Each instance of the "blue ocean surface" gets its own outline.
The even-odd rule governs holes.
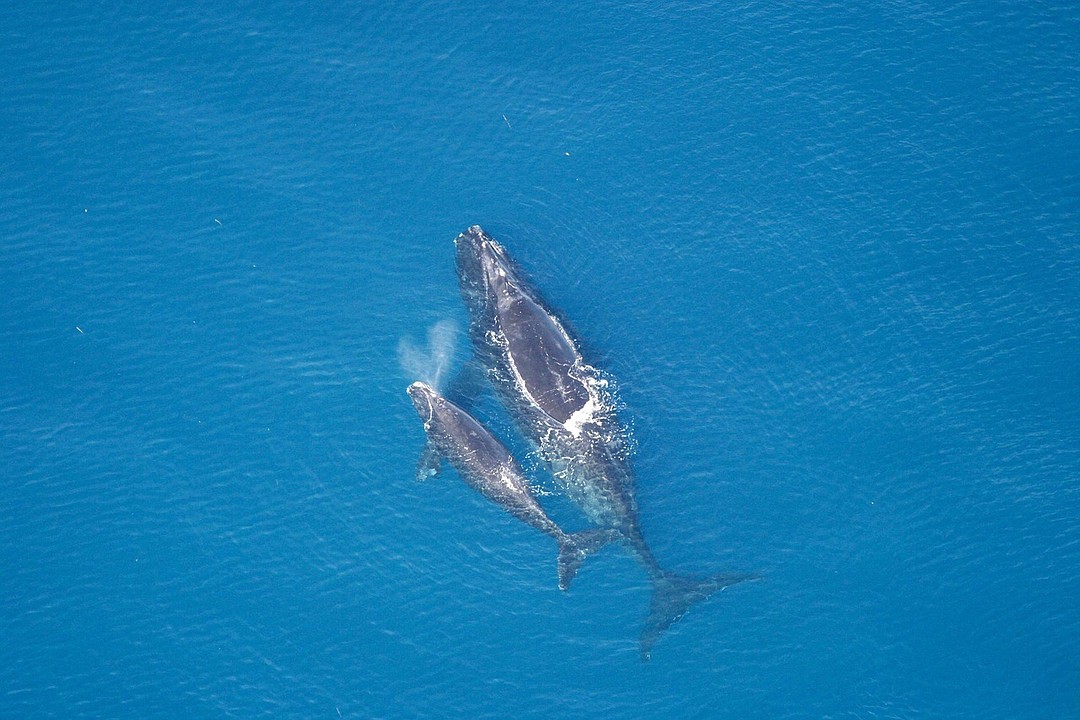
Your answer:
[[[8,3],[0,13],[0,718],[1080,718],[1080,6],[1070,2],[748,3],[225,3],[193,4]],[[649,578],[627,552],[611,546],[586,563],[568,593],[556,589],[555,543],[476,494],[451,471],[423,484],[413,479],[425,434],[404,390],[418,373],[449,378],[471,354],[454,265],[453,237],[477,222],[504,244],[581,342],[586,359],[616,380],[623,419],[631,429],[642,530],[663,566],[688,573],[760,571],[764,581],[732,587],[693,608],[641,663],[636,642],[649,606]],[[517,435],[491,394],[479,396],[477,414],[516,451],[554,519],[573,531],[587,526]],[[444,328],[430,353],[427,332]]]

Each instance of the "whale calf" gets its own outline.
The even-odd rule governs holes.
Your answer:
[[[608,381],[584,360],[575,341],[507,254],[504,248],[476,225],[455,239],[459,286],[469,314],[469,333],[474,349],[484,364],[496,393],[521,432],[532,444],[571,499],[595,525],[616,531],[637,558],[654,585],[649,614],[639,639],[641,658],[647,660],[658,637],[685,614],[690,606],[733,584],[759,578],[754,574],[722,574],[700,577],[682,576],[663,569],[641,535],[630,457],[629,432],[616,416]]]
[[[520,467],[507,448],[471,415],[423,382],[415,382],[406,389],[423,424],[428,440],[418,471],[419,479],[437,472],[439,458],[445,458],[467,483],[514,516],[555,539],[558,545],[558,585],[561,590],[566,590],[581,564],[589,555],[617,537],[610,530],[593,530],[576,533],[567,533],[551,520],[537,501]]]

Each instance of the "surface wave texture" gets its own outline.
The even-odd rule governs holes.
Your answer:
[[[1080,716],[1080,237],[1080,8],[1074,3],[967,2],[854,5],[603,2],[556,9],[525,3],[301,6],[276,1],[168,6],[156,14],[39,2],[0,11],[0,288],[0,717],[203,718],[1059,718]],[[452,473],[420,485],[412,479],[424,439],[398,358],[403,338],[422,348],[428,327],[466,327],[453,266],[453,237],[476,222],[502,242],[581,341],[587,360],[618,381],[622,418],[632,425],[642,532],[665,567],[684,572],[761,571],[765,582],[733,588],[693,608],[640,663],[636,641],[649,604],[648,579],[627,554],[609,549],[586,563],[568,594],[556,590],[552,543],[474,493]],[[553,485],[488,395],[476,411],[517,452],[540,491]],[[572,531],[585,523],[559,496],[540,494],[551,515]],[[459,366],[468,356],[464,334],[448,343]]]

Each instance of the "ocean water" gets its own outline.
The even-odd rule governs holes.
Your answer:
[[[609,2],[548,7],[522,2],[302,5],[276,1],[116,6],[9,2],[0,13],[0,561],[0,718],[1080,718],[1080,10],[1074,2],[983,2],[856,4]],[[637,493],[645,535],[664,565],[687,572],[761,571],[765,581],[732,588],[693,609],[640,663],[636,640],[650,600],[647,576],[615,547],[587,562],[569,593],[555,588],[555,544],[485,501],[452,474],[420,485],[413,480],[423,432],[404,391],[437,323],[445,375],[469,358],[451,240],[476,222],[502,241],[581,340],[588,359],[613,377],[636,441]],[[557,520],[576,530],[584,523],[558,496],[543,496]],[[512,444],[511,426],[493,403],[480,401],[486,422]],[[538,488],[552,487],[540,466],[523,457]],[[402,364],[403,340],[419,358]]]

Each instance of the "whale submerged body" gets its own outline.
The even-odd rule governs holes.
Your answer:
[[[469,313],[469,332],[475,351],[484,364],[495,390],[521,432],[529,440],[570,498],[595,525],[617,532],[649,575],[654,589],[650,611],[640,638],[641,659],[647,659],[656,640],[695,603],[728,586],[758,577],[747,573],[688,578],[663,570],[641,535],[630,460],[629,434],[614,412],[614,400],[607,380],[583,359],[574,340],[526,280],[503,248],[478,226],[473,226],[455,240],[459,286]]]

